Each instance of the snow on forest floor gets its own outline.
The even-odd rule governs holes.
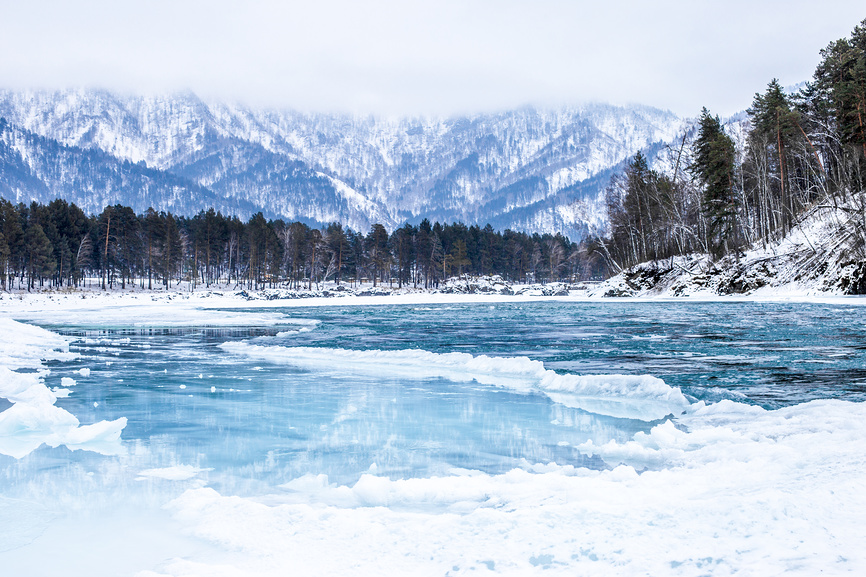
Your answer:
[[[57,290],[0,292],[0,316],[51,324],[90,324],[100,327],[115,321],[139,327],[230,326],[268,326],[284,323],[285,317],[279,313],[262,312],[258,314],[226,312],[226,309],[262,309],[306,306],[415,304],[477,302],[518,302],[542,299],[558,299],[577,298],[586,294],[586,284],[570,285],[562,283],[512,286],[495,277],[484,279],[463,279],[443,284],[439,290],[410,289],[394,289],[366,284],[359,287],[339,286],[333,283],[321,284],[318,290],[271,288],[255,290],[234,285],[206,287],[202,285],[193,288],[184,282],[167,290],[151,291],[135,288],[102,291],[90,288]]]
[[[181,283],[170,288],[150,291],[136,287],[103,291],[97,288],[65,288],[61,290],[21,291],[0,292],[0,316],[62,324],[86,318],[95,325],[110,323],[113,318],[135,326],[268,326],[282,322],[282,316],[263,312],[259,315],[226,313],[224,309],[259,309],[315,306],[445,304],[485,302],[579,301],[628,297],[640,299],[739,300],[796,300],[825,302],[838,300],[850,303],[860,300],[845,295],[839,290],[827,290],[814,282],[792,282],[775,286],[766,283],[758,289],[747,293],[719,294],[718,282],[707,284],[707,273],[699,273],[710,265],[705,257],[680,257],[668,262],[667,276],[651,266],[636,267],[631,275],[624,273],[602,283],[594,282],[530,284],[511,284],[498,277],[455,278],[432,289],[364,285],[354,286],[329,282],[312,289],[268,288],[254,290],[233,284],[205,286]],[[690,269],[690,276],[680,274],[683,269]]]
[[[833,204],[829,201],[814,207],[801,218],[786,236],[774,242],[756,243],[751,249],[730,255],[714,262],[705,254],[686,255],[639,264],[590,289],[587,295],[591,297],[714,297],[730,295],[747,295],[760,298],[811,297],[866,294],[866,255],[863,245],[864,216],[862,206],[866,201],[862,194]]]

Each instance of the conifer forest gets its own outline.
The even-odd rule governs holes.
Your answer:
[[[108,206],[98,215],[87,215],[73,203],[58,199],[44,205],[34,202],[29,206],[0,199],[0,267],[3,289],[92,285],[99,282],[100,288],[126,288],[130,285],[150,289],[172,286],[181,281],[208,286],[219,284],[258,289],[277,285],[309,290],[325,281],[382,284],[431,288],[450,276],[466,274],[481,275],[498,274],[514,282],[564,280],[599,276],[603,262],[588,253],[585,244],[574,243],[562,235],[533,235],[507,230],[502,233],[475,225],[431,223],[426,219],[416,226],[408,224],[389,233],[382,225],[374,224],[366,234],[334,223],[320,229],[298,222],[265,219],[259,212],[245,222],[208,209],[190,218],[152,210],[137,215],[129,206]]]
[[[775,78],[762,93],[756,93],[747,114],[744,146],[739,149],[719,118],[704,108],[695,126],[668,149],[671,171],[653,171],[646,157],[639,152],[612,181],[606,194],[611,234],[596,246],[614,273],[642,262],[697,252],[718,258],[760,243],[766,244],[785,236],[802,212],[818,205],[848,202],[853,194],[866,189],[866,19],[847,37],[831,43],[823,50],[812,80],[796,93],[787,93]],[[845,225],[849,239],[862,251],[866,241],[866,207],[860,194],[850,210],[851,217]]]

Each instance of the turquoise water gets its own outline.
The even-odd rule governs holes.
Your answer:
[[[56,403],[86,423],[128,417],[123,439],[137,457],[124,458],[130,471],[184,464],[210,469],[208,483],[222,492],[256,494],[305,474],[327,474],[332,482],[350,483],[369,470],[393,478],[446,474],[453,467],[499,473],[527,463],[555,463],[604,469],[604,462],[581,454],[575,447],[584,442],[628,441],[637,431],[648,431],[654,422],[607,417],[558,404],[544,395],[440,378],[406,378],[383,367],[375,374],[357,374],[349,364],[310,370],[229,354],[218,345],[239,340],[264,346],[295,346],[365,350],[417,349],[437,353],[458,352],[533,359],[560,373],[653,375],[682,390],[691,401],[730,399],[774,408],[820,398],[866,399],[866,329],[858,307],[814,304],[744,303],[553,303],[429,306],[316,307],[282,309],[286,316],[303,323],[268,328],[218,329],[49,328],[78,338],[70,348],[82,355],[77,362],[52,364],[52,378],[67,376],[77,379],[72,395]],[[6,493],[15,493],[21,469],[56,470],[79,462],[87,465],[118,458],[44,447],[20,462],[0,455]],[[83,366],[92,369],[87,378],[74,372]]]

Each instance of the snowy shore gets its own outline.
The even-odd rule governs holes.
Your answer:
[[[64,315],[84,316],[85,311],[91,311],[93,323],[110,321],[112,315],[136,326],[208,324],[223,326],[241,324],[274,325],[266,316],[254,317],[247,314],[236,316],[213,312],[208,309],[262,309],[300,307],[530,302],[558,301],[569,302],[593,301],[615,302],[652,300],[837,302],[851,304],[866,304],[864,298],[821,289],[813,284],[788,284],[780,286],[765,286],[748,294],[724,294],[693,283],[688,291],[650,285],[639,287],[626,275],[619,275],[602,283],[585,283],[509,284],[497,278],[452,279],[437,289],[374,287],[367,285],[352,287],[327,283],[314,290],[279,288],[253,290],[232,285],[206,287],[200,284],[194,289],[184,282],[168,290],[151,290],[132,288],[103,291],[95,288],[34,291],[0,292],[0,316],[25,320],[61,323]],[[153,311],[172,311],[163,316]]]

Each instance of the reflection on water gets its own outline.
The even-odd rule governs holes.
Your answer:
[[[81,354],[80,361],[54,364],[52,380],[70,373],[77,381],[73,394],[60,402],[84,423],[125,416],[130,420],[122,436],[138,455],[128,457],[138,470],[182,463],[210,469],[209,484],[224,491],[245,493],[265,491],[307,473],[326,473],[332,482],[351,483],[373,466],[378,474],[397,478],[446,474],[452,468],[472,468],[494,473],[510,470],[524,462],[556,462],[602,468],[602,461],[579,454],[573,447],[590,439],[599,442],[628,440],[636,431],[649,429],[648,423],[602,417],[553,403],[542,395],[518,394],[472,383],[454,383],[440,378],[406,382],[388,375],[387,366],[378,374],[353,375],[350,369],[327,376],[228,355],[216,346],[228,340],[251,339],[259,343],[289,344],[292,340],[277,328],[269,331],[165,330],[88,331],[70,332],[80,339],[71,348]],[[76,372],[82,367],[91,368],[87,378]]]

